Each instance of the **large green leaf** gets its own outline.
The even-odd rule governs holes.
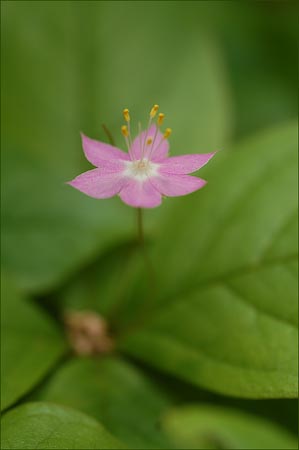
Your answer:
[[[1,449],[30,449],[37,448],[41,450],[46,449],[119,449],[125,448],[122,444],[109,433],[104,428],[101,424],[92,418],[78,411],[68,408],[48,403],[28,403],[15,408],[4,415],[1,425]]]
[[[288,449],[294,449],[298,448],[296,438],[282,428],[268,421],[236,410],[203,405],[205,406],[189,406],[174,410],[165,416],[163,424],[169,435],[180,448],[197,449]]]
[[[1,368],[1,409],[9,406],[16,401],[33,387],[56,363],[66,350],[66,346],[62,337],[56,328],[54,323],[41,311],[34,306],[27,298],[23,298],[15,288],[13,284],[4,277],[2,277],[1,290],[1,335],[2,345]]]
[[[240,144],[234,151],[217,155],[205,172],[210,183],[204,190],[179,200],[171,200],[176,206],[167,207],[152,254],[159,290],[157,298],[150,299],[150,303],[141,316],[139,311],[120,344],[124,350],[164,370],[169,371],[195,383],[226,394],[248,397],[292,397],[297,395],[297,210],[297,175],[296,126],[290,125],[273,130]],[[139,292],[135,294],[145,303],[146,293]]]
[[[170,403],[165,394],[131,365],[120,359],[109,357],[101,360],[89,359],[80,359],[69,361],[51,378],[38,394],[39,399],[74,407],[98,419],[112,433],[131,448],[143,449],[170,448],[170,444],[161,431],[159,425],[161,416]]]

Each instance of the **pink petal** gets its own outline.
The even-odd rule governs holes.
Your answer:
[[[109,144],[94,140],[89,138],[81,133],[83,149],[87,160],[97,167],[105,165],[105,161],[111,163],[117,163],[117,161],[126,161],[130,159],[128,154],[117,148]]]
[[[142,155],[143,147],[144,149],[144,157],[146,158],[150,157],[151,160],[155,161],[159,161],[167,157],[169,148],[168,140],[163,138],[163,133],[158,131],[155,139],[155,135],[157,130],[157,125],[152,125],[148,132],[144,131],[139,134],[134,140],[132,144],[132,153],[135,159],[141,159]],[[153,144],[148,145],[144,142],[149,138],[153,139]]]
[[[203,166],[214,156],[216,152],[211,153],[203,154],[191,154],[180,156],[170,157],[160,162],[160,167],[159,171],[163,173],[182,174],[186,174],[191,173],[197,170]]]
[[[127,185],[123,187],[120,193],[120,197],[124,203],[134,207],[147,208],[152,208],[156,207],[160,205],[162,200],[160,194],[152,185],[148,179],[141,181],[133,179],[130,179]]]
[[[207,182],[200,178],[194,176],[184,175],[179,175],[163,173],[163,175],[151,177],[150,181],[155,188],[163,195],[172,197],[185,195],[195,191],[203,187]]]
[[[91,197],[100,199],[112,197],[120,192],[127,182],[127,179],[120,174],[122,173],[106,173],[97,168],[86,172],[78,176],[73,180],[68,183],[70,185],[82,192]]]

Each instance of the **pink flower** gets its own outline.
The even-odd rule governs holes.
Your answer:
[[[159,130],[164,118],[164,114],[158,114],[157,125],[151,123],[158,110],[158,104],[151,109],[148,128],[141,132],[140,128],[137,136],[132,142],[130,132],[130,116],[127,108],[123,113],[127,124],[121,128],[128,147],[128,154],[114,146],[91,139],[82,134],[83,149],[86,157],[96,168],[80,175],[68,183],[80,191],[93,198],[102,199],[119,195],[123,202],[133,207],[150,208],[159,206],[162,201],[162,196],[176,197],[191,193],[201,188],[206,184],[206,180],[188,174],[196,171],[207,163],[215,153],[197,154],[168,157],[169,147],[168,138],[172,130],[167,128],[164,134]]]

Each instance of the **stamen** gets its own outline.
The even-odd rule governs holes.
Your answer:
[[[148,124],[147,128],[144,133],[144,140],[141,136],[142,132],[140,123],[138,124],[139,128],[140,144],[140,162],[142,163],[145,157],[150,160],[153,152],[160,146],[164,139],[167,139],[170,135],[172,130],[169,128],[166,129],[159,143],[155,147],[155,144],[158,134],[159,127],[163,124],[165,116],[163,113],[159,113],[157,120],[157,126],[155,127],[155,131],[154,136],[148,136],[151,125],[153,119],[156,115],[160,105],[155,104],[150,111]],[[123,116],[127,124],[121,127],[121,131],[125,139],[129,154],[132,160],[136,160],[135,156],[132,153],[132,141],[130,129],[130,123],[131,119],[128,107],[123,110]]]
[[[130,122],[130,118],[129,109],[128,110],[127,108],[123,110],[123,115],[126,122]]]
[[[155,135],[153,143],[151,149],[149,153],[148,159],[151,160],[152,157],[154,152],[156,152],[158,148],[159,148],[163,141],[169,137],[172,131],[172,129],[171,128],[167,128],[164,133],[158,144],[157,144],[155,148],[154,147],[155,141],[157,134]]]
[[[121,127],[121,131],[124,137],[128,137],[129,135],[128,129],[126,125],[124,125]]]
[[[143,160],[145,156],[145,148],[147,141],[148,134],[152,121],[152,120],[156,115],[157,112],[159,108],[159,105],[155,104],[152,108],[150,112],[150,115],[148,125],[145,134],[145,136],[141,152],[141,160]]]
[[[138,129],[140,145],[140,150],[142,150],[142,129],[141,122],[138,122]],[[141,157],[142,160],[142,154],[140,155]]]
[[[154,151],[154,148],[156,140],[158,134],[159,128],[162,124],[164,120],[165,116],[165,114],[161,113],[158,115],[157,124],[157,125],[154,137],[151,148],[149,152],[148,159],[151,159],[152,155]],[[160,142],[159,142],[157,147],[156,148],[160,145]]]
[[[161,126],[164,120],[165,114],[161,113],[158,115],[157,124],[159,126]]]
[[[170,135],[172,133],[172,129],[171,128],[168,128],[165,130],[164,137],[166,140]]]
[[[128,127],[125,125],[124,124],[121,128],[121,131],[125,139],[125,141],[127,146],[128,152],[132,160],[133,159],[135,158],[132,158],[132,155],[130,150],[129,133]]]
[[[152,108],[150,112],[150,117],[151,119],[155,117],[157,112],[159,108],[159,105],[155,104]]]
[[[152,145],[148,153],[148,159],[150,160],[152,155],[155,143],[159,129],[157,125],[155,133],[154,138],[152,141]],[[161,115],[160,113],[159,116]]]
[[[123,126],[122,128],[122,132],[125,137],[127,146],[128,147],[128,151],[132,159],[135,159],[134,156],[131,151],[132,143],[131,133],[130,124],[130,115],[128,107],[123,110],[123,114],[124,118],[128,125],[127,126]],[[126,127],[126,131],[123,131],[125,129]],[[126,134],[123,133],[125,132]]]

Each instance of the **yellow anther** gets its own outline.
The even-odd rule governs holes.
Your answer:
[[[123,115],[126,122],[129,122],[130,120],[129,108],[128,110],[127,108],[123,110]]]
[[[152,108],[150,112],[150,117],[153,118],[155,117],[157,112],[159,108],[159,105],[155,104]]]
[[[170,135],[172,131],[172,129],[171,128],[168,128],[165,130],[164,137],[166,140]]]
[[[159,127],[160,126],[161,126],[164,120],[165,114],[161,113],[158,115],[157,123]]]
[[[128,129],[126,125],[124,125],[121,127],[121,131],[124,137],[128,137],[129,135]]]
[[[147,146],[148,145],[152,144],[153,140],[152,138],[148,138],[146,142]]]

